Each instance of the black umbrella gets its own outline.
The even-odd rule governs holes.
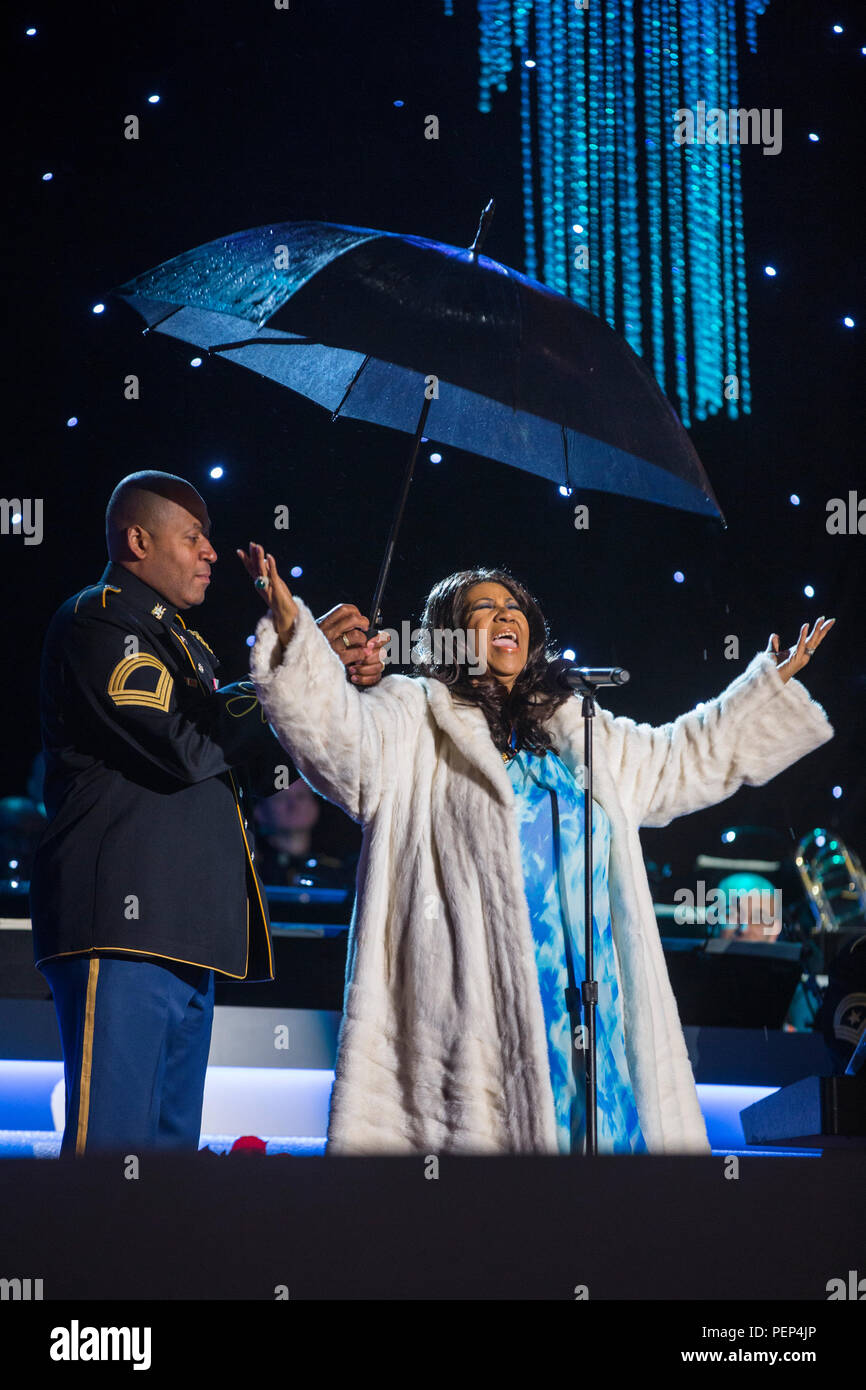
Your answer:
[[[566,297],[478,253],[494,210],[492,200],[483,213],[473,247],[466,249],[394,233],[319,222],[284,223],[247,230],[207,243],[131,280],[114,291],[141,314],[149,328],[220,355],[303,394],[338,415],[370,421],[414,434],[413,446],[371,610],[375,626],[421,435],[525,469],[563,486],[609,491],[721,518],[721,513],[702,465],[675,412],[638,356],[606,323]]]

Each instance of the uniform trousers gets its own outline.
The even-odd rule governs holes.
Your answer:
[[[96,954],[44,961],[40,969],[51,987],[62,1041],[66,1092],[66,1121],[60,1156],[110,1150],[135,1151],[136,1147],[196,1151],[199,1143],[205,1079],[213,1021],[214,971],[162,960]]]

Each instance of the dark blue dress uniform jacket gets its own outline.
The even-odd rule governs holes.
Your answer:
[[[210,968],[235,979],[273,979],[273,959],[265,894],[255,870],[243,770],[264,795],[275,790],[276,769],[289,763],[264,718],[250,681],[216,688],[217,659],[205,642],[164,598],[123,567],[110,562],[99,584],[70,598],[53,617],[44,642],[41,672],[41,717],[46,766],[44,799],[50,820],[37,850],[31,881],[31,914],[37,965],[51,958],[103,951],[162,958]]]

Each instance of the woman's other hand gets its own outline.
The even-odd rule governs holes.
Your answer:
[[[815,623],[810,634],[808,630],[808,622],[802,625],[796,647],[792,649],[784,649],[780,651],[778,634],[771,634],[767,652],[776,659],[777,670],[785,682],[807,665],[819,644],[835,621],[835,617],[825,621],[822,615]]]

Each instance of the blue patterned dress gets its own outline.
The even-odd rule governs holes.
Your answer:
[[[540,991],[543,1007],[560,1153],[579,1153],[585,1151],[585,1054],[571,1046],[571,1026],[564,993],[569,984],[564,933],[570,931],[574,977],[579,993],[584,974],[584,793],[559,757],[549,750],[544,757],[521,750],[506,765],[514,793],[524,881],[534,941]],[[641,1132],[625,1054],[621,989],[609,913],[608,876],[610,825],[605,811],[594,801],[593,826],[593,906],[595,975],[598,982],[597,1028],[597,1146],[599,1154],[648,1152]],[[583,1019],[583,1005],[578,1001],[579,1019]],[[559,813],[554,817],[554,799]]]

